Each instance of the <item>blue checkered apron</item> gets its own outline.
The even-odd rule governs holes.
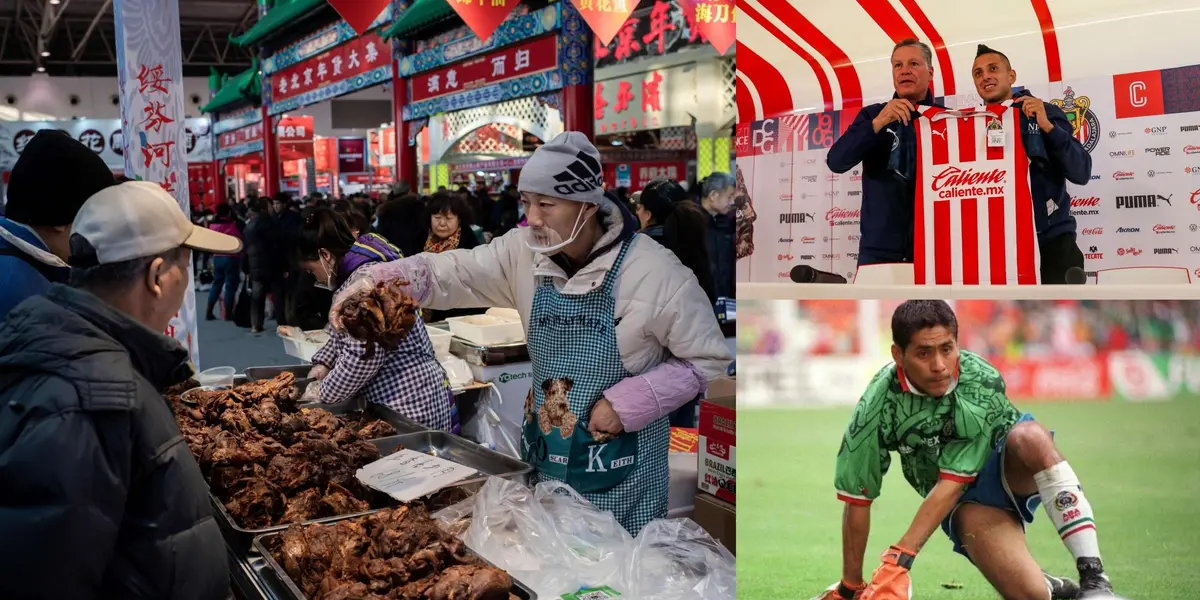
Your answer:
[[[540,280],[534,295],[527,342],[534,373],[532,403],[527,409],[521,444],[527,458],[535,467],[534,481],[564,480],[600,509],[610,511],[633,536],[651,520],[666,517],[668,506],[668,479],[669,418],[663,416],[638,432],[627,432],[613,440],[599,443],[586,432],[591,411],[607,389],[631,375],[622,363],[616,337],[614,282],[633,239],[625,242],[601,287],[583,295],[564,295],[557,290],[548,276]],[[570,412],[564,420],[563,389]],[[545,432],[548,418],[560,424]],[[550,410],[543,415],[548,394],[551,400]],[[601,449],[607,454],[600,460]]]

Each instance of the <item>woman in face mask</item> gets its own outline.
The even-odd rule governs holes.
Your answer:
[[[418,319],[418,323],[395,351],[377,348],[373,356],[367,358],[365,344],[335,330],[331,340],[312,357],[314,367],[310,376],[320,380],[320,401],[331,403],[343,402],[361,394],[367,401],[384,405],[432,429],[454,431],[456,427],[452,395],[445,372],[438,361],[423,322]],[[359,235],[344,216],[329,208],[314,208],[305,215],[297,241],[301,266],[316,278],[318,287],[333,290],[343,287],[357,270],[399,259],[401,252],[377,234]]]
[[[517,309],[524,321],[534,377],[521,430],[523,458],[535,466],[537,478],[563,480],[603,510],[612,511],[625,528],[634,535],[651,520],[667,515],[669,414],[704,391],[709,380],[719,376],[732,360],[710,304],[694,275],[668,250],[635,232],[639,225],[627,208],[605,195],[599,153],[581,132],[566,132],[536,150],[521,173],[519,189],[528,224],[472,250],[456,250],[371,265],[360,270],[361,278],[335,297],[335,310],[353,289],[396,278],[408,282],[408,292],[424,307],[439,309],[492,306]]]

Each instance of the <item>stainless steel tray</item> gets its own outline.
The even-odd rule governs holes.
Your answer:
[[[291,523],[255,529],[251,529],[241,526],[229,512],[221,500],[209,490],[210,501],[213,506],[219,524],[228,544],[237,549],[247,549],[255,536],[267,533],[281,531],[287,528]],[[397,504],[395,500],[385,494],[373,491],[371,502],[372,508],[361,512],[306,521],[302,523],[321,523],[337,520],[351,516],[359,516],[371,513],[385,506],[393,506]],[[385,456],[395,451],[402,444],[401,439],[406,436],[397,435],[369,441],[380,450],[381,455]]]
[[[450,353],[463,359],[467,362],[479,366],[493,366],[528,361],[529,357],[526,343],[522,342],[490,346],[478,345],[454,336],[451,341]]]
[[[405,448],[425,453],[476,469],[480,474],[457,483],[454,487],[463,486],[484,481],[490,476],[512,479],[526,475],[534,469],[531,465],[477,444],[459,436],[443,431],[423,431],[423,432],[394,436],[389,441],[395,439]]]
[[[244,372],[247,378],[252,381],[271,379],[285,372],[290,372],[299,380],[308,378],[308,374],[315,366],[311,364],[302,364],[300,365],[268,366],[259,366],[246,368]]]
[[[279,536],[277,532],[257,536],[253,539],[251,554],[257,561],[259,557],[270,567],[269,571],[263,571],[259,574],[264,580],[268,580],[268,586],[275,590],[285,592],[284,597],[290,600],[308,600],[308,598],[289,575],[275,559],[268,547],[269,542]],[[513,584],[509,592],[522,600],[537,600],[537,593],[516,578],[512,578]],[[482,563],[495,568],[500,568],[495,565],[464,545],[467,552],[476,558]],[[342,517],[335,520],[342,520],[361,517],[362,515]]]
[[[429,430],[428,427],[409,418],[385,406],[366,402],[366,407],[362,407],[363,402],[353,400],[349,402],[332,404],[316,403],[298,404],[298,408],[318,409],[325,410],[337,416],[344,416],[356,412],[363,412],[367,415],[375,417],[388,423],[396,430],[396,435],[415,433]]]

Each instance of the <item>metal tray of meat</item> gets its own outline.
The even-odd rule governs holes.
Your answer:
[[[447,432],[430,430],[422,432],[395,436],[387,439],[388,441],[397,440],[404,448],[421,452],[476,469],[480,475],[462,480],[455,486],[464,486],[484,481],[490,476],[494,476],[506,479],[514,479],[530,473],[533,469],[529,464]],[[380,450],[386,455],[391,452]]]
[[[307,379],[309,373],[315,366],[311,364],[303,364],[299,365],[265,366],[248,367],[244,370],[246,377],[253,381],[271,379],[285,372],[291,373],[299,380]]]
[[[288,523],[253,529],[243,527],[228,510],[223,503],[210,489],[209,498],[216,514],[217,521],[229,545],[239,549],[248,548],[254,536],[266,533],[282,531],[292,523]],[[372,513],[385,506],[394,506],[398,503],[388,495],[372,490],[372,496],[369,501],[372,506],[370,509],[347,515],[338,515],[305,521],[301,523],[322,523],[353,516],[359,516]],[[368,441],[380,450],[381,456],[386,456],[396,451],[401,445],[403,436],[397,435]]]
[[[409,418],[387,407],[367,402],[364,408],[361,402],[352,401],[343,403],[331,404],[312,403],[298,405],[298,408],[318,409],[325,410],[337,416],[343,417],[356,412],[362,412],[368,416],[377,418],[389,424],[395,429],[397,434],[406,434],[427,431],[428,427]]]
[[[275,592],[286,592],[285,598],[289,600],[308,600],[308,598],[275,558],[268,548],[271,542],[280,535],[280,531],[268,534],[260,535],[254,538],[251,550],[251,555],[256,562],[259,557],[270,567],[270,571],[259,571],[260,575]],[[537,594],[529,587],[510,575],[513,583],[509,593],[522,600],[537,600]],[[494,568],[499,568],[464,544],[464,548],[469,555],[475,558],[481,563]],[[360,518],[364,515],[359,515],[352,517],[344,517],[335,520],[347,520],[353,518]]]
[[[454,336],[451,341],[451,353],[476,366],[490,366],[517,363],[529,360],[526,342],[518,342],[488,346],[479,345]]]

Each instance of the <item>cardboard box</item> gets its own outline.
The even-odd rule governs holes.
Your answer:
[[[736,408],[736,379],[728,377],[720,377],[709,384],[704,399],[710,402],[733,409]]]
[[[699,493],[695,498],[693,520],[700,525],[713,537],[728,549],[731,553],[736,554],[736,525],[735,506],[705,493]]]
[[[736,431],[735,426],[736,410],[734,406],[735,398],[726,397],[713,400],[703,400],[700,404],[698,489],[713,495],[722,500],[732,503],[736,501]]]

